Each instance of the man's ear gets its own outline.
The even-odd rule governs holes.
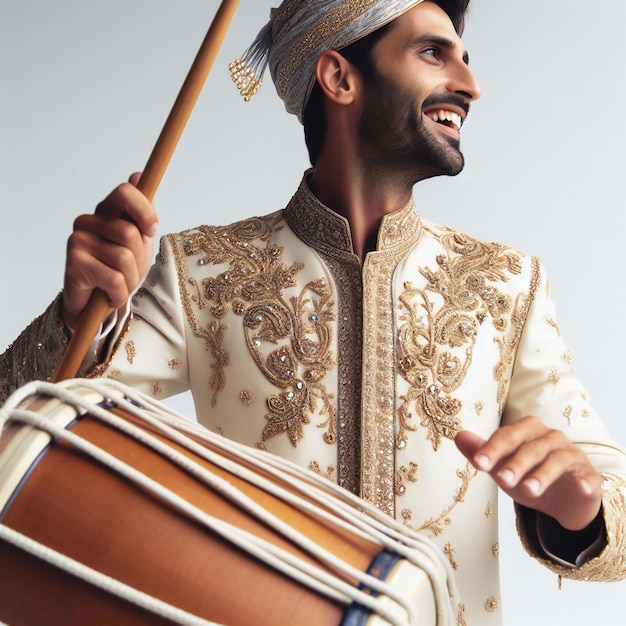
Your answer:
[[[357,69],[338,52],[330,50],[321,54],[316,65],[316,79],[322,90],[329,100],[338,104],[344,105],[348,105],[353,103],[359,88],[361,76]]]

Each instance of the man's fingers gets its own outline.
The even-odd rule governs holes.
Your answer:
[[[143,236],[154,237],[158,232],[158,220],[156,212],[152,204],[131,182],[120,185],[96,207],[95,214],[109,219],[123,218],[135,224]]]
[[[549,429],[536,417],[525,418],[510,426],[501,427],[486,441],[474,433],[467,431],[460,432],[455,439],[458,448],[477,469],[488,472],[502,489],[518,503],[552,516],[564,527],[574,530],[584,528],[597,514],[601,500],[601,477],[583,452],[571,443],[561,431]]]
[[[457,438],[457,446],[478,469],[489,472],[503,489],[515,489],[522,481],[527,481],[526,490],[533,493],[541,493],[567,468],[577,460],[580,453],[574,448],[561,431],[549,429],[537,419],[532,417],[521,420],[514,425],[502,427],[486,442],[473,433],[463,432],[461,439]]]
[[[140,178],[139,173],[130,176],[130,182],[121,184],[96,206],[95,214],[79,216],[75,221],[73,232],[68,241],[66,268],[63,297],[63,314],[65,322],[72,328],[75,324],[95,288],[103,290],[109,298],[113,309],[122,306],[148,270],[152,260],[153,238],[158,233],[158,220],[153,205],[136,186]]]
[[[465,430],[458,433],[455,439],[455,443],[460,452],[479,469],[483,469],[476,464],[476,456],[478,452],[484,445],[486,441],[476,434],[470,431]]]
[[[564,463],[567,459],[562,459],[562,452],[566,451],[570,454],[575,452],[575,449],[560,431],[546,429],[542,429],[540,433],[523,441],[511,452],[495,458],[494,466],[496,478],[505,486],[509,488],[513,487],[526,478],[530,478],[529,474],[534,472],[536,481],[542,479],[549,481],[551,464],[545,470],[542,474],[539,470],[542,464],[549,463],[550,459],[554,460],[554,455]],[[497,452],[488,451],[487,454],[495,455]]]
[[[72,284],[67,287],[76,291],[90,292],[97,286],[107,293],[114,307],[119,307],[124,303],[141,278],[140,270],[131,251],[111,243],[106,245],[100,242],[97,248],[84,241],[81,246],[68,246],[67,258],[68,264],[77,269],[72,274],[66,273],[67,280]],[[81,308],[80,303],[76,301],[75,306]]]
[[[504,469],[503,464],[510,461],[515,465],[519,464],[526,455],[520,451],[534,450],[538,441],[552,432],[558,435],[560,431],[550,431],[539,419],[532,417],[526,417],[511,425],[500,427],[482,447],[476,451],[474,458],[479,469],[490,472],[496,469]],[[549,441],[541,445],[544,450],[551,449]],[[513,471],[517,471],[517,467],[512,467]]]
[[[94,256],[95,259],[114,269],[123,272],[127,277],[127,283],[132,290],[150,262],[152,250],[151,246],[147,246],[135,225],[125,220],[109,220],[96,216],[86,216],[78,217],[74,225],[74,231],[68,240],[68,263],[76,263],[79,259],[73,258],[73,253],[78,249]],[[73,268],[81,265],[72,265]]]
[[[524,494],[530,497],[540,497],[549,490],[552,485],[566,475],[570,477],[572,489],[582,496],[591,496],[599,486],[596,482],[598,473],[589,471],[591,467],[582,452],[573,447],[565,449],[555,450],[551,452],[535,467],[521,476],[517,476],[512,486],[519,484]]]

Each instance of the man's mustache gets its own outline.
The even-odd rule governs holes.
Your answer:
[[[463,110],[467,116],[470,109],[470,104],[462,97],[452,93],[449,94],[434,94],[426,98],[423,103],[422,108],[423,109],[439,106],[453,105]]]

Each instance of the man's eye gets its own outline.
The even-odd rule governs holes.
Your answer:
[[[431,56],[434,58],[438,58],[438,49],[433,47],[422,50],[424,55]]]

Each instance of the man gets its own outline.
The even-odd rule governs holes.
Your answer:
[[[231,437],[287,457],[319,471],[415,528],[436,538],[456,571],[462,596],[458,624],[501,624],[497,575],[496,483],[517,502],[522,537],[529,550],[560,574],[574,578],[613,579],[624,577],[623,538],[624,456],[611,443],[571,373],[539,262],[503,246],[487,244],[420,219],[412,203],[412,185],[431,176],[457,174],[463,167],[458,131],[479,93],[461,38],[465,2],[309,2],[285,1],[246,58],[233,68],[244,93],[255,86],[245,62],[269,54],[270,69],[287,109],[304,121],[313,166],[286,210],[225,227],[202,227],[164,238],[158,260],[134,300],[132,320],[121,313],[93,374],[112,376],[162,397],[191,387],[200,422]],[[9,387],[29,372],[14,365],[28,359],[39,376],[53,370],[64,341],[54,310],[60,305],[66,326],[74,327],[94,286],[105,289],[114,309],[121,309],[149,266],[156,216],[153,208],[131,184],[118,187],[91,215],[78,218],[70,243],[63,298],[3,356]],[[45,348],[37,355],[30,348],[38,342]]]

